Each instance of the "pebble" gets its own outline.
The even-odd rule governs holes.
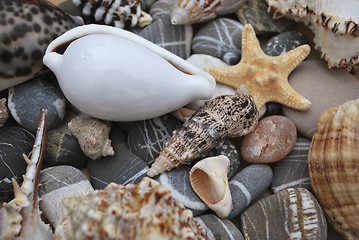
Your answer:
[[[261,35],[277,33],[283,32],[292,29],[294,25],[293,21],[286,20],[285,18],[278,20],[274,21],[272,17],[274,15],[267,12],[268,6],[265,1],[261,0],[252,0],[246,2],[236,13],[239,20],[242,24],[251,24],[257,34]]]
[[[70,166],[62,165],[64,166],[59,166],[47,168],[41,171],[39,181],[39,187],[38,189],[39,197],[43,199],[40,202],[40,207],[43,212],[43,214],[52,226],[56,227],[57,223],[67,214],[67,211],[60,201],[64,198],[77,197],[86,195],[90,193],[94,190],[87,178],[86,175],[76,168]]]
[[[239,22],[235,20],[229,18],[225,18],[217,18],[209,22],[199,29],[199,30],[194,36],[192,42],[192,49],[195,54],[207,54],[221,59],[227,63],[231,65],[238,63],[241,57],[241,40],[243,25]]]
[[[149,10],[151,6],[156,0],[139,0],[141,4],[141,8],[144,12],[145,11]]]
[[[327,226],[324,214],[319,204],[313,195],[309,191],[304,188],[288,188],[258,201],[244,211],[241,215],[242,232],[246,239],[256,240],[271,239],[327,239]]]
[[[108,184],[112,182],[125,185],[129,183],[137,183],[141,181],[143,177],[145,177],[147,172],[149,168],[143,160],[128,149],[126,142],[126,137],[123,131],[119,128],[115,128],[110,132],[110,137],[115,154],[112,156],[102,157],[98,159],[88,161],[88,169],[90,177],[90,181],[92,185],[95,189],[101,189],[105,188]]]
[[[213,214],[203,214],[196,217],[195,218],[205,230],[207,237],[208,240],[218,240],[227,239],[244,240],[242,233],[240,231],[230,220],[226,219],[221,219],[215,215]]]
[[[306,189],[311,190],[311,186],[308,168],[307,158],[311,142],[311,140],[306,138],[298,137],[294,147],[291,152],[280,161],[275,163],[273,167],[273,179],[271,184],[271,188],[273,192],[277,192],[282,190],[286,188],[292,188],[301,187]]]
[[[149,13],[154,21],[157,19],[161,18],[161,17],[166,15],[171,16],[172,7],[176,0],[157,0],[152,4],[150,8]]]
[[[27,165],[22,155],[23,154],[28,155],[32,150],[34,142],[34,136],[28,131],[22,128],[16,127],[2,127],[0,130],[0,155],[1,159],[0,164],[0,202],[8,202],[14,198],[13,186],[11,180],[13,177],[21,187],[23,180],[23,175],[25,174]]]
[[[322,112],[328,108],[338,105],[350,100],[357,99],[359,90],[359,81],[354,76],[343,69],[336,69],[338,68],[329,69],[326,62],[322,60],[306,60],[293,70],[289,77],[289,83],[295,91],[309,100],[312,104],[308,111],[299,111],[283,106],[282,107],[283,114],[293,121],[299,133],[308,138],[312,138],[314,134],[318,120]]]
[[[39,77],[23,83],[10,88],[9,89],[8,105],[10,112],[13,117],[19,124],[33,133],[36,133],[39,118],[40,108],[44,108],[47,109],[47,130],[54,129],[61,121],[64,118],[66,105],[66,100],[59,88],[52,83],[47,78]]]
[[[293,122],[288,118],[284,116],[278,115],[273,115],[263,119],[259,121],[257,126],[254,131],[246,135],[243,140],[241,147],[241,155],[245,161],[252,163],[270,163],[275,162],[280,160],[284,157],[291,151],[295,144],[297,137],[297,131],[295,126]]]
[[[272,180],[273,174],[272,169],[268,165],[264,164],[252,164],[242,170],[238,173],[229,181],[229,185],[232,198],[233,208],[228,218],[232,219],[239,215],[247,206],[261,195],[269,186]]]
[[[179,202],[183,204],[185,208],[192,210],[194,217],[207,211],[208,209],[207,205],[199,198],[192,188],[189,178],[189,172],[191,167],[187,165],[183,165],[180,167],[172,170],[161,174],[155,178],[161,185],[165,187],[171,191],[174,199]]]
[[[166,15],[154,21],[143,29],[139,34],[142,37],[162,47],[180,57],[184,59],[188,58],[190,54],[191,48],[191,43],[193,34],[193,30],[191,25],[173,25],[171,22],[171,17],[168,15]]]
[[[272,56],[278,56],[283,54],[301,45],[308,44],[308,40],[306,36],[302,33],[297,31],[286,31],[275,36],[268,40],[266,44],[265,44],[263,48],[263,52],[267,55]]]

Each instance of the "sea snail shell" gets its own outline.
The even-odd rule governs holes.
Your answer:
[[[215,87],[215,80],[210,74],[194,66],[168,51],[137,35],[122,29],[108,26],[91,24],[71,29],[50,43],[46,51],[43,61],[55,74],[63,93],[70,102],[83,113],[96,118],[113,121],[136,121],[156,117],[175,110],[195,100],[211,98]],[[62,55],[56,52],[59,48],[69,43],[68,47]]]

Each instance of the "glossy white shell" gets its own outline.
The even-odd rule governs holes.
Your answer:
[[[215,87],[215,80],[210,74],[205,72],[166,50],[139,36],[125,30],[101,25],[86,25],[72,29],[51,42],[46,51],[43,61],[55,74],[62,90],[68,100],[82,112],[96,118],[114,121],[136,121],[156,117],[175,110],[195,100],[211,98]],[[55,52],[57,47],[70,43],[63,55]]]

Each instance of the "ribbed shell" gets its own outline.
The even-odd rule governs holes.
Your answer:
[[[318,197],[321,204],[335,229],[340,232],[348,239],[359,239],[359,173],[358,175],[359,162],[359,98],[329,109],[324,111],[318,121],[317,128],[312,140],[308,157],[309,169],[312,186]]]

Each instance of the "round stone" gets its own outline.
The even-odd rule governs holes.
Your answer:
[[[308,60],[301,63],[289,76],[289,82],[293,89],[301,95],[308,99],[311,103],[311,107],[306,111],[299,111],[283,106],[282,107],[283,114],[293,121],[299,133],[308,138],[312,138],[314,134],[318,120],[322,112],[328,108],[344,103],[350,100],[357,99],[359,90],[359,81],[354,76],[343,69],[334,68],[329,70],[327,64],[324,60]]]
[[[301,45],[308,44],[308,40],[306,36],[302,33],[297,31],[289,31],[278,34],[270,39],[269,39],[263,48],[263,52],[268,55],[271,56],[278,56],[283,54],[291,50],[296,48]]]
[[[176,0],[156,0],[151,6],[149,12],[153,20],[153,21],[162,17],[163,16],[167,15],[170,16],[171,14],[172,7]]]
[[[278,115],[273,115],[263,119],[259,121],[257,126],[254,131],[246,135],[243,140],[241,147],[241,155],[245,161],[252,163],[268,163],[275,162],[280,160],[284,157],[291,151],[295,144],[297,137],[297,131],[295,126],[293,122],[288,118],[284,116]]]

